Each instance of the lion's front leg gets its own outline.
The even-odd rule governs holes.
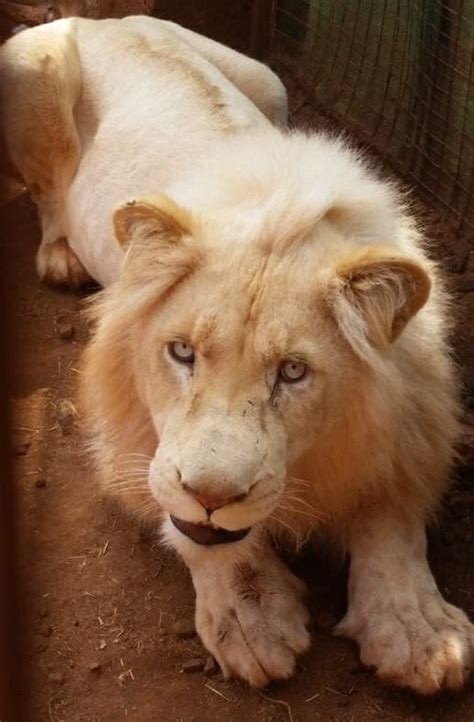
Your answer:
[[[0,85],[2,96],[2,120],[9,160],[15,170],[15,176],[21,176],[38,206],[42,230],[42,239],[36,258],[36,266],[40,278],[48,283],[76,288],[92,280],[81,261],[69,244],[66,234],[66,198],[81,158],[81,145],[73,111],[82,93],[82,74],[78,49],[71,33],[55,23],[50,25],[37,27],[12,38],[0,49]]]
[[[464,613],[444,600],[437,587],[427,562],[425,528],[421,521],[398,521],[391,517],[382,515],[359,524],[351,540],[351,565],[349,585],[349,606],[347,614],[338,627],[338,634],[350,637],[359,643],[362,663],[375,667],[379,676],[392,683],[411,688],[419,693],[430,694],[443,689],[458,689],[466,680],[474,663],[474,628]]]
[[[305,592],[304,584],[280,561],[267,541],[256,542],[252,537],[230,544],[211,547],[200,546],[188,540],[170,527],[166,534],[189,566],[196,592],[196,628],[203,643],[219,664],[225,677],[237,677],[248,681],[252,686],[261,687],[276,679],[287,679],[294,672],[297,656],[309,648],[310,638],[307,628],[309,614],[302,600]]]

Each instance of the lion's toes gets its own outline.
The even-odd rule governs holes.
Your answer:
[[[387,682],[412,689],[420,694],[433,694],[442,690],[458,690],[466,683],[474,664],[474,628],[464,613],[440,599],[436,602],[432,597],[426,605],[422,601],[417,608],[391,609],[383,614],[372,612],[370,619],[362,620],[350,615],[339,625],[338,632],[359,642],[362,663],[376,668],[378,676]]]
[[[51,243],[45,244],[41,244],[36,257],[36,266],[40,279],[45,282],[54,285],[65,286],[71,288],[78,288],[83,285],[92,281],[90,276],[75,253],[70,247],[66,238],[62,237]]]
[[[214,653],[225,677],[237,677],[245,680],[255,687],[264,687],[273,680],[287,679],[293,674],[296,662],[296,651],[291,643],[291,639],[281,640],[269,626],[261,625],[257,628],[232,615],[222,622],[226,628],[227,639],[213,639]]]
[[[205,645],[217,660],[225,677],[235,677],[245,680],[254,687],[264,687],[272,681],[287,679],[294,673],[297,656],[307,650],[310,644],[310,637],[299,609],[295,608],[295,615],[287,620],[287,629],[283,628],[282,620],[274,620],[263,612],[254,620],[241,609],[235,610],[229,609],[220,614],[218,626],[204,625],[198,620],[198,630]],[[273,621],[280,622],[274,626]]]
[[[234,587],[235,593],[228,596],[217,590],[211,594],[197,595],[196,621],[197,629],[204,644],[217,660],[225,677],[239,677],[255,687],[264,687],[273,680],[289,679],[295,669],[297,656],[306,651],[310,644],[310,636],[306,626],[309,620],[309,614],[301,599],[301,588],[297,581],[287,570],[280,576],[269,575],[268,570],[262,571],[249,568]]]
[[[453,632],[435,637],[430,635],[426,636],[423,641],[413,645],[412,657],[408,665],[399,669],[385,669],[384,664],[380,664],[377,671],[379,677],[393,684],[412,689],[420,694],[430,695],[443,690],[458,690],[465,684],[470,672],[470,655],[469,644],[463,635]]]

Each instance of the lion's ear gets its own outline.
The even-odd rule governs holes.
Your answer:
[[[416,261],[392,252],[388,249],[371,249],[360,252],[340,264],[336,272],[336,277],[330,292],[330,304],[341,331],[360,355],[367,349],[367,341],[372,347],[385,348],[396,339],[409,321],[422,307],[426,302],[430,293],[431,281],[425,269]]]
[[[192,235],[193,218],[189,211],[178,205],[170,198],[164,195],[156,195],[137,200],[130,201],[115,211],[113,218],[115,234],[122,248],[126,249],[135,238],[152,237],[163,236],[170,241],[177,240],[184,235]]]
[[[196,269],[202,253],[194,237],[194,230],[196,223],[191,213],[177,204],[167,196],[158,195],[128,202],[115,211],[113,218],[114,231],[119,242],[126,252],[122,274],[122,278],[126,281],[146,282],[153,281],[159,282],[168,287]]]

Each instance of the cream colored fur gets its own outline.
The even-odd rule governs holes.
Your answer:
[[[376,667],[380,677],[425,693],[462,686],[473,665],[474,630],[464,614],[443,601],[427,566],[424,528],[447,486],[457,431],[457,391],[446,341],[447,302],[437,270],[422,248],[420,235],[396,188],[382,181],[339,139],[278,129],[286,120],[286,95],[280,82],[268,68],[170,23],[144,18],[118,21],[64,20],[20,34],[3,47],[0,68],[4,91],[4,125],[9,156],[38,201],[44,232],[37,263],[43,279],[76,285],[91,276],[107,288],[92,307],[97,326],[84,358],[82,400],[102,487],[161,530],[189,566],[196,590],[196,622],[201,638],[226,672],[258,685],[289,676],[309,642],[302,584],[279,561],[270,540],[278,536],[296,547],[315,533],[351,554],[348,613],[338,630],[358,641],[363,661]],[[194,523],[211,523],[229,531],[252,527],[245,539],[228,545],[201,547],[172,526],[169,514]],[[195,349],[195,365],[179,363],[171,354],[170,343],[179,340]],[[297,383],[285,383],[280,368],[288,361],[306,364],[307,374]]]

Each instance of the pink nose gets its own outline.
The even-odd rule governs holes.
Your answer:
[[[198,489],[194,489],[184,482],[183,485],[184,489],[200,503],[208,513],[209,515],[214,511],[227,505],[234,502],[244,499],[247,494],[229,495],[205,492]]]

